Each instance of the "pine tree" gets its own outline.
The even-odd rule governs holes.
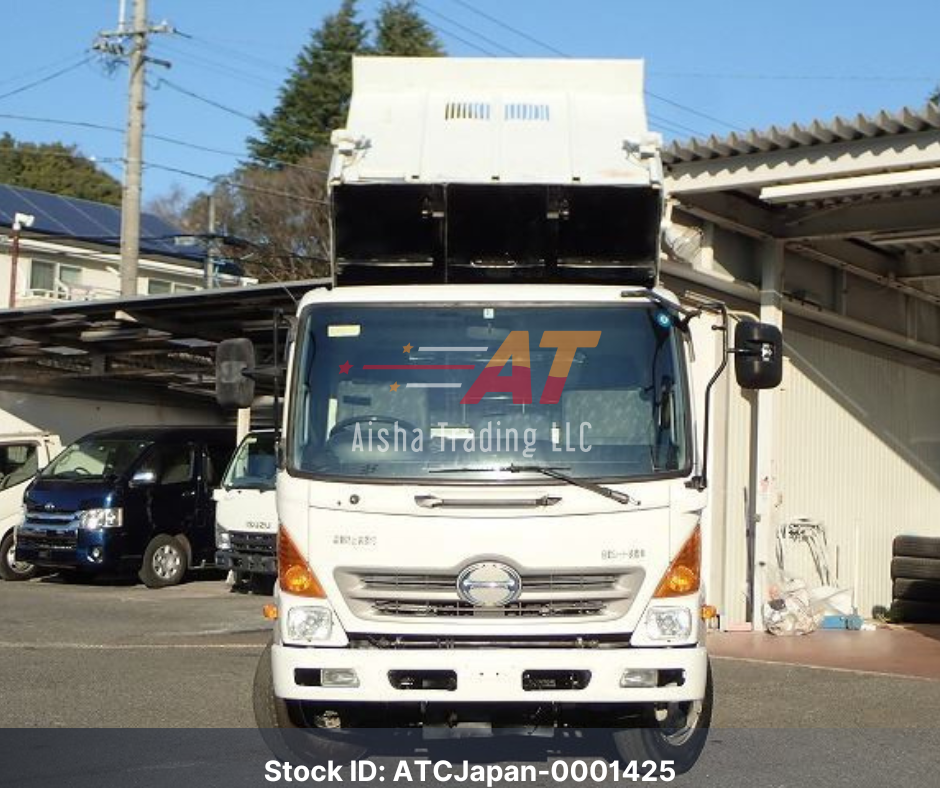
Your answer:
[[[316,148],[328,145],[331,132],[345,123],[351,89],[351,59],[353,54],[367,51],[367,31],[365,23],[357,19],[356,0],[343,0],[336,14],[327,16],[298,56],[292,72],[279,94],[279,103],[270,115],[260,114],[258,122],[262,137],[248,139],[249,151],[254,160],[262,165],[270,165],[270,158],[293,163],[311,154]]]
[[[8,133],[4,133],[0,139],[0,183],[39,190],[61,195],[91,200],[116,205],[121,202],[121,185],[116,179],[101,170],[90,160],[84,157],[75,146],[68,146],[62,143],[38,143],[19,142]]]
[[[416,9],[414,0],[386,0],[381,7],[375,25],[375,52],[380,55],[399,56],[441,56],[445,54],[443,46],[437,35]]]

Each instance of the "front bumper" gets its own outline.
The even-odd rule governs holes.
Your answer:
[[[215,556],[215,566],[221,569],[246,572],[257,574],[273,575],[277,574],[277,560],[275,555],[270,555],[254,553],[246,553],[230,550],[217,550]]]
[[[125,554],[127,538],[122,530],[101,530],[91,531],[73,527],[56,529],[23,525],[17,529],[15,541],[15,555],[17,560],[25,561],[40,567],[70,569],[96,572],[120,570],[130,565],[139,565],[141,556]]]
[[[620,704],[698,700],[705,696],[707,657],[705,647],[593,649],[441,649],[417,650],[317,648],[275,645],[272,655],[275,696],[285,699],[325,702],[387,703],[404,702],[488,703],[564,703]],[[524,675],[533,671],[588,672],[591,678],[582,689],[528,690],[524,688]],[[402,689],[395,686],[390,675],[393,671],[453,671],[455,679],[453,689]],[[359,687],[322,687],[297,684],[298,671],[327,668],[355,669],[359,682]],[[655,669],[682,677],[681,684],[646,688],[621,688],[620,679],[626,669]]]

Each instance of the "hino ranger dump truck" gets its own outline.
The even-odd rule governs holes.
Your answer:
[[[398,725],[426,738],[512,731],[551,732],[581,726],[609,728],[623,758],[691,767],[704,745],[712,709],[711,677],[704,641],[701,519],[707,500],[701,420],[708,420],[706,391],[692,391],[690,321],[709,318],[728,336],[728,314],[719,303],[687,307],[658,283],[664,192],[658,138],[646,130],[641,62],[617,61],[356,58],[347,126],[335,132],[331,176],[333,287],[310,290],[299,304],[289,353],[277,482],[278,576],[273,643],[259,663],[254,697],[259,726],[308,730],[311,752],[336,753],[357,745],[364,730]],[[781,379],[781,338],[775,327],[743,321],[734,331],[735,367],[741,386],[766,389]],[[254,395],[253,348],[247,339],[231,339],[217,349],[217,395],[222,405],[249,407]],[[707,371],[713,383],[726,365]]]

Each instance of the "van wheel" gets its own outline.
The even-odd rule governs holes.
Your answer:
[[[274,693],[272,663],[272,648],[270,643],[262,653],[257,666],[253,684],[252,703],[256,725],[269,749],[281,761],[299,760],[309,766],[329,762],[357,760],[366,754],[367,748],[359,741],[343,741],[343,733],[338,729],[317,728],[315,720],[308,720],[302,703],[278,698]]]
[[[22,581],[27,580],[35,576],[37,572],[37,567],[24,561],[17,561],[15,557],[14,535],[12,529],[0,541],[0,578],[6,581]]]
[[[180,540],[165,534],[159,534],[152,539],[145,550],[139,576],[142,582],[149,588],[160,588],[179,584],[185,575],[188,568],[188,563],[186,549]]]
[[[699,758],[706,742],[712,714],[713,692],[710,663],[707,670],[705,694],[701,701],[661,704],[650,704],[644,707],[640,718],[634,727],[614,730],[613,737],[618,754],[625,761],[672,761],[676,772],[683,773],[691,769]]]

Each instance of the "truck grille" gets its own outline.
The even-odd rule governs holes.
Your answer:
[[[276,551],[276,534],[244,532],[230,532],[232,549],[236,552],[269,555],[274,555]]]
[[[620,573],[602,572],[553,572],[521,573],[522,591],[518,599],[506,605],[497,607],[476,607],[464,601],[457,592],[458,572],[442,573],[396,573],[377,571],[337,570],[336,579],[352,612],[359,617],[372,620],[446,618],[471,618],[475,620],[514,619],[541,620],[551,618],[606,620],[617,618],[626,614],[643,580],[643,570],[637,569]]]

